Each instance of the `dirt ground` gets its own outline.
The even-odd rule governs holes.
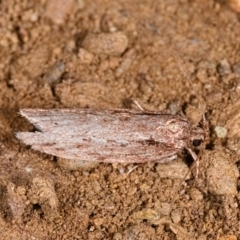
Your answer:
[[[231,240],[240,239],[240,183],[239,179],[240,135],[240,22],[239,14],[224,1],[150,0],[134,1],[122,0],[118,1],[104,0],[93,1],[79,0],[60,0],[22,1],[11,0],[0,2],[0,140],[0,239],[40,239],[105,239],[124,240],[147,239],[194,239],[201,240],[210,239]],[[192,160],[185,150],[179,154],[179,159],[167,164],[148,163],[131,170],[135,165],[111,164],[101,163],[97,165],[82,166],[80,162],[59,158],[35,151],[15,138],[15,132],[36,130],[29,122],[18,114],[20,108],[79,108],[88,107],[108,109],[115,108],[136,108],[131,99],[137,100],[146,110],[163,111],[174,114],[185,114],[191,121],[198,123],[205,114],[209,129],[209,137],[201,157],[198,178],[195,170],[184,182],[174,198],[174,193],[184,177],[184,172],[191,166]]]

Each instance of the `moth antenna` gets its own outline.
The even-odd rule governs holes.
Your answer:
[[[192,171],[197,164],[198,158],[191,166],[190,168],[185,175],[181,181],[182,182],[178,185],[173,194],[173,197],[171,202],[170,207],[168,214],[169,217],[172,211],[173,207],[173,206],[176,200],[176,196],[177,196],[180,189],[187,177]]]

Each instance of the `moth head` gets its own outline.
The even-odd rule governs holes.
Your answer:
[[[190,144],[192,148],[201,148],[205,145],[204,144],[206,138],[206,134],[205,130],[201,127],[193,127],[191,137],[191,141],[190,139],[191,143]]]
[[[192,144],[194,147],[198,147],[202,144],[203,140],[204,139],[193,139]]]

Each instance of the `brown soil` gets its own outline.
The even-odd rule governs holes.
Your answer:
[[[212,239],[231,240],[240,238],[240,187],[239,177],[240,135],[240,41],[239,34],[240,24],[238,14],[223,1],[191,1],[183,0],[153,1],[103,0],[96,1],[74,0],[65,0],[19,1],[10,0],[0,2],[0,107],[0,159],[0,229],[1,239],[129,239]],[[175,161],[167,165],[151,164],[140,165],[128,174],[127,173],[135,165],[103,164],[82,167],[79,162],[73,162],[34,151],[16,139],[15,132],[34,130],[33,126],[17,114],[20,108],[77,108],[84,107],[107,108],[135,108],[130,99],[136,99],[145,109],[186,114],[189,119],[199,122],[204,111],[209,128],[209,138],[202,154],[198,179],[194,170],[191,177],[186,180],[177,193],[170,217],[168,213],[174,192],[184,176],[186,161],[189,167],[192,160],[184,153]]]

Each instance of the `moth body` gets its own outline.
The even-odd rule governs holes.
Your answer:
[[[177,153],[186,148],[193,155],[193,148],[204,141],[204,130],[200,127],[195,126],[184,117],[176,115],[163,114],[156,112],[151,112],[127,110],[118,109],[110,110],[82,109],[52,109],[48,110],[38,109],[23,109],[19,112],[25,117],[40,131],[36,132],[21,132],[17,133],[17,137],[27,145],[31,145],[33,149],[63,158],[88,161],[107,162],[137,163],[150,162],[163,162],[173,160]]]

